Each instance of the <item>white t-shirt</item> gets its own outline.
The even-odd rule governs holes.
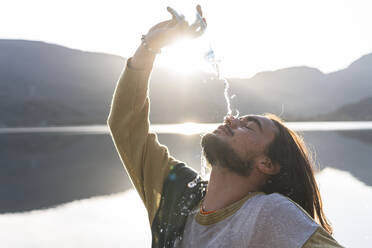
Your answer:
[[[247,199],[240,208],[227,216],[222,216],[217,212],[202,217],[205,221],[198,221],[199,209],[196,209],[188,218],[185,227],[182,239],[177,241],[175,247],[179,247],[183,248],[190,247],[209,247],[213,248],[222,247],[232,247],[237,248],[241,247],[260,248],[276,248],[280,247],[287,248],[295,248],[302,247],[319,226],[302,208],[283,195],[277,193],[269,194],[259,193]],[[223,219],[218,221],[218,218]]]

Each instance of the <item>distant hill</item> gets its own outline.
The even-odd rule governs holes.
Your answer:
[[[279,70],[271,72],[262,72],[250,79],[241,79],[235,81],[249,86],[250,93],[261,99],[260,103],[266,103],[259,107],[259,112],[273,111],[275,113],[280,113],[280,108],[283,106],[284,116],[292,120],[306,120],[313,116],[333,112],[342,107],[343,105],[353,103],[362,99],[372,96],[372,54],[369,54],[354,62],[347,68],[333,73],[325,74],[314,68],[302,67],[296,67]],[[237,86],[237,92],[244,91],[242,85]],[[243,100],[244,104],[252,104],[247,100]],[[371,114],[372,109],[369,110]]]
[[[118,78],[125,63],[125,58],[114,55],[86,52],[37,41],[13,40],[0,40],[0,126],[37,126],[54,125],[105,124],[113,92]],[[271,112],[280,115],[287,120],[308,120],[318,117],[336,119],[342,114],[345,118],[353,118],[354,114],[346,105],[372,97],[372,53],[362,57],[343,70],[326,74],[314,68],[304,67],[295,67],[272,71],[261,72],[248,79],[229,78],[232,93],[237,95],[235,103],[242,114]],[[192,76],[182,75],[159,68],[154,68],[151,79],[150,89],[151,105],[151,122],[156,123],[166,123],[190,121],[209,122],[220,122],[226,113],[226,106],[223,94],[223,82],[201,72]],[[371,108],[365,109],[357,109],[372,121]],[[343,111],[337,112],[345,106]]]
[[[329,113],[316,116],[315,116],[311,119],[316,120],[320,120],[343,121],[368,121],[372,120],[372,97],[367,97],[357,102],[353,103],[346,104],[343,106],[334,111]]]
[[[112,55],[87,52],[71,49],[56,45],[41,42],[18,40],[0,40],[0,111],[1,115],[0,124],[10,126],[19,126],[81,124],[103,123],[109,109],[110,99],[117,79],[125,61],[122,57]]]

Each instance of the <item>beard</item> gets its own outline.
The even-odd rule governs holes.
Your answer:
[[[243,161],[229,145],[215,135],[210,133],[206,133],[202,138],[201,143],[202,150],[205,157],[207,161],[212,167],[217,165],[226,168],[235,173],[242,176],[248,176],[250,173],[253,167],[254,158],[248,159],[248,161]]]

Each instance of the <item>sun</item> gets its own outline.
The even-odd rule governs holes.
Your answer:
[[[162,52],[157,58],[157,64],[161,67],[163,67],[181,74],[188,75],[194,74],[198,72],[213,72],[213,68],[204,58],[205,54],[210,50],[209,46],[205,40],[201,39],[197,39],[193,40],[180,40],[175,44],[169,47],[163,48]]]

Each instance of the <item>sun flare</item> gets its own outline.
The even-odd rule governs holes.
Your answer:
[[[204,123],[184,122],[186,123],[176,124],[161,124],[159,125],[155,124],[150,126],[150,130],[151,132],[162,133],[170,133],[188,135],[193,135],[206,133],[211,132],[216,128],[217,124],[209,123]]]
[[[211,65],[204,59],[205,54],[210,50],[207,40],[200,38],[202,39],[188,40],[180,40],[175,44],[169,47],[163,49],[163,52],[157,57],[157,61],[158,65],[179,73],[188,75],[196,73],[201,71],[206,72],[213,73],[213,69]]]

